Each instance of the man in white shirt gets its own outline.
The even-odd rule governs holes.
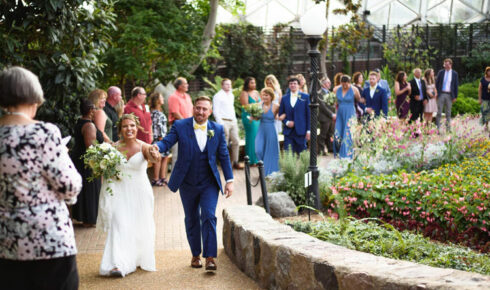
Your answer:
[[[232,83],[230,79],[224,78],[221,82],[222,89],[213,96],[213,114],[217,123],[223,125],[224,129],[226,142],[231,149],[231,161],[235,169],[243,169],[243,165],[239,164],[239,137],[238,133],[239,131],[234,106],[234,100],[235,98],[232,92]]]
[[[458,78],[458,74],[452,68],[452,61],[449,57],[444,60],[444,69],[440,70],[437,75],[436,82],[436,87],[438,95],[437,99],[438,109],[436,119],[436,124],[439,131],[442,115],[443,110],[445,111],[446,121],[446,132],[450,132],[451,114],[452,104],[456,101],[458,94],[458,87],[459,83]]]

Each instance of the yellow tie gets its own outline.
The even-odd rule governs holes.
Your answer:
[[[205,125],[200,125],[196,123],[195,125],[194,123],[194,130],[200,129],[204,131],[206,130],[206,125],[204,124]]]

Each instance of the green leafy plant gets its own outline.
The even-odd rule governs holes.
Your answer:
[[[469,249],[451,244],[447,245],[431,241],[419,234],[415,234],[408,231],[400,232],[390,225],[377,219],[346,219],[344,224],[333,220],[324,219],[323,222],[302,222],[298,221],[294,222],[286,221],[286,224],[290,225],[295,230],[306,233],[321,240],[332,243],[352,249],[377,255],[389,258],[405,260],[436,267],[449,268],[479,273],[486,275],[490,275],[490,256],[483,254],[477,253]]]
[[[309,161],[309,151],[303,151],[298,155],[290,150],[283,150],[280,155],[279,166],[281,170],[278,176],[271,178],[280,178],[280,182],[269,182],[269,187],[271,192],[278,191],[286,191],[297,205],[306,205],[306,197],[304,185],[304,174],[308,171]]]

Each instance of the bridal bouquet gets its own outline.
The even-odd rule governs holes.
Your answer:
[[[324,101],[327,105],[332,106],[334,106],[336,104],[337,100],[336,94],[332,92],[330,92],[324,97]]]
[[[88,148],[83,156],[84,163],[86,168],[90,168],[92,171],[92,176],[88,177],[89,182],[101,177],[109,183],[114,179],[119,180],[122,176],[120,169],[120,165],[126,162],[125,156],[114,147],[107,143],[98,144],[92,145]],[[112,196],[112,189],[108,187],[107,190]]]
[[[243,107],[245,111],[245,112],[249,113],[251,117],[255,119],[259,119],[262,117],[263,111],[262,107],[260,103],[251,103],[253,104],[248,104],[244,106]]]

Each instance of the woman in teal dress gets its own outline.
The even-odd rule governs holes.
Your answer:
[[[259,103],[261,100],[258,92],[256,89],[256,82],[255,78],[251,77],[247,77],[244,82],[243,89],[240,95],[240,102],[242,106],[241,116],[245,131],[245,154],[249,156],[250,164],[255,165],[258,161],[255,152],[255,140],[260,123],[260,120],[253,120],[248,117],[250,116],[242,107],[253,103]]]
[[[275,116],[277,115],[279,108],[279,104],[273,103],[275,95],[274,90],[270,88],[264,88],[261,92],[261,98],[263,101],[262,106],[263,112],[260,124],[255,141],[255,150],[257,158],[263,161],[264,165],[264,171],[266,176],[270,175],[271,173],[279,171],[279,144],[275,124]]]
[[[352,118],[356,118],[356,112],[354,104],[355,99],[356,100],[361,103],[365,101],[360,96],[358,89],[352,86],[350,82],[350,77],[344,74],[341,78],[341,84],[334,88],[333,92],[336,93],[338,105],[337,116],[335,125],[334,144],[340,144],[340,149],[337,153],[338,145],[334,145],[334,154],[339,156],[341,158],[352,158],[353,156],[352,139],[349,122]]]

